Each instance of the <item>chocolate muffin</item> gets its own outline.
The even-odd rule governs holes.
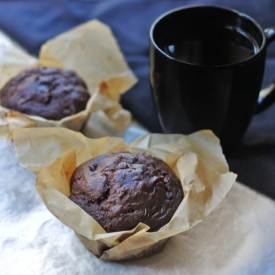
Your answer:
[[[95,219],[107,232],[113,232],[133,229],[140,221],[150,226],[150,231],[156,231],[169,222],[184,197],[180,181],[168,165],[160,159],[156,158],[144,153],[135,153],[123,151],[118,151],[111,153],[99,156],[88,161],[76,168],[71,178],[71,193],[69,198]]]
[[[88,100],[90,96],[87,90],[86,84],[74,72],[70,71],[47,67],[37,67],[23,71],[9,81],[3,88],[1,92],[1,104],[6,108],[22,112],[26,114],[40,116],[47,119],[54,120],[59,120],[63,118],[77,113],[85,109]]]

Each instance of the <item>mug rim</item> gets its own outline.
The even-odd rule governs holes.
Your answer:
[[[242,64],[252,61],[258,57],[264,49],[266,45],[266,36],[263,29],[257,21],[253,18],[245,13],[239,11],[235,9],[223,6],[215,5],[186,5],[169,10],[157,17],[151,25],[149,32],[151,42],[158,51],[171,60],[184,64],[191,66],[197,67],[208,68],[226,68],[231,67]],[[256,53],[249,57],[245,59],[238,62],[234,63],[219,65],[208,65],[191,63],[177,59],[171,56],[161,49],[156,42],[154,38],[154,34],[153,33],[155,28],[160,21],[168,16],[186,9],[204,9],[202,8],[217,9],[228,11],[233,13],[239,17],[247,19],[251,22],[257,27],[261,34],[263,39],[262,45]]]

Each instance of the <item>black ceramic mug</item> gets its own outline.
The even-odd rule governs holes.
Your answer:
[[[194,7],[184,7],[170,11],[159,17],[152,25],[150,31],[150,79],[153,97],[160,122],[165,133],[179,133],[188,134],[201,129],[210,129],[220,138],[223,149],[228,149],[238,142],[248,126],[253,115],[269,106],[275,99],[274,82],[264,97],[259,97],[263,77],[266,52],[266,47],[275,37],[275,27],[263,30],[257,22],[249,16],[235,10],[221,7],[209,6],[198,6]]]

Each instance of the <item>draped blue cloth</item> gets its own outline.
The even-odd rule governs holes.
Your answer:
[[[149,29],[154,20],[165,11],[178,7],[188,5],[216,5],[234,8],[251,16],[264,28],[275,26],[275,0],[230,0],[118,0],[5,0],[0,0],[0,29],[20,44],[31,54],[37,55],[41,45],[47,40],[86,21],[96,18],[110,26],[124,54],[129,65],[134,71],[139,79],[139,83],[122,97],[122,103],[124,107],[132,112],[133,116],[153,132],[161,132],[152,100],[149,83]],[[243,143],[228,159],[231,170],[239,174],[238,180],[275,199],[275,104],[261,114],[255,115],[243,139]],[[275,43],[268,48],[263,87],[272,81],[275,75]]]

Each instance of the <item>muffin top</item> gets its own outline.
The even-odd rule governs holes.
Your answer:
[[[162,160],[143,153],[135,153],[123,151],[118,151],[108,154],[99,156],[88,161],[76,168],[71,178],[71,193],[69,198],[95,219],[107,232],[114,232],[118,231],[131,230],[141,222],[150,226],[150,231],[156,231],[169,222],[181,202],[183,198],[183,193],[181,183],[170,167]]]
[[[77,113],[85,109],[88,100],[90,96],[87,90],[86,84],[83,81],[75,72],[53,68],[40,66],[26,70],[13,78],[4,86],[1,92],[1,103],[4,107],[21,112],[26,114],[40,116],[47,119],[54,120],[59,120],[63,118]]]

